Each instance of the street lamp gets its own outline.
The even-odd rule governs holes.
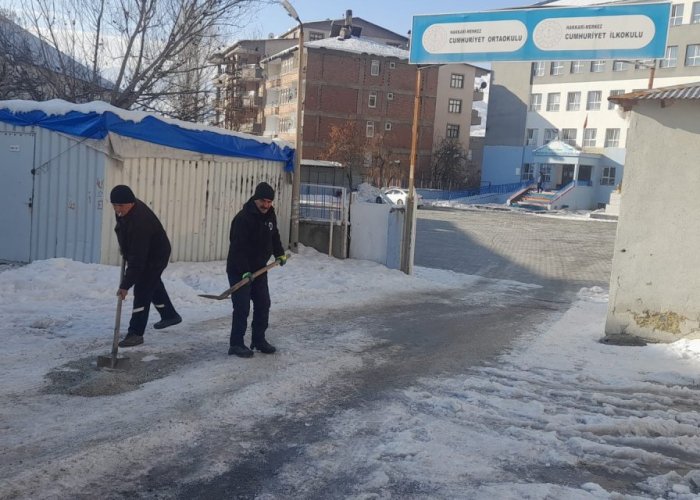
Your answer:
[[[298,72],[297,107],[296,130],[296,147],[294,163],[294,171],[292,179],[292,197],[291,214],[290,245],[291,249],[294,253],[298,253],[299,233],[300,197],[301,173],[302,143],[303,89],[302,85],[303,73],[303,54],[304,36],[303,25],[297,12],[288,0],[280,0],[280,4],[284,7],[290,17],[297,21],[299,29],[299,34],[298,51],[299,53]]]

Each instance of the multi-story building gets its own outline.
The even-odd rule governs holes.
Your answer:
[[[700,1],[683,0],[672,2],[669,34],[665,56],[661,59],[640,61],[606,60],[539,61],[532,63],[494,63],[489,103],[482,180],[497,184],[502,184],[537,178],[540,171],[545,173],[545,186],[552,191],[567,189],[571,208],[598,208],[608,203],[611,192],[621,183],[625,162],[625,145],[629,123],[627,113],[608,101],[608,97],[654,86],[661,87],[700,81]],[[544,7],[554,7],[568,3],[560,0],[539,3]]]
[[[374,180],[376,182],[401,183],[408,174],[416,67],[408,64],[408,38],[352,15],[348,9],[344,19],[304,23],[306,70],[306,84],[303,153],[305,159],[319,159],[328,146],[328,133],[332,125],[354,121],[375,149],[367,148],[367,163],[381,163],[387,172],[403,171],[405,175]],[[296,117],[298,85],[298,42],[299,26],[274,39],[240,41],[215,57],[214,62],[220,66],[217,78],[217,126],[296,141]],[[415,178],[428,180],[432,149],[445,138],[455,139],[471,158],[481,158],[480,153],[471,155],[470,127],[482,120],[472,107],[473,101],[483,99],[482,88],[475,87],[475,79],[489,72],[467,64],[454,64],[420,70],[425,74],[417,171],[422,170],[424,174]],[[469,177],[478,177],[479,161],[468,160],[467,168],[474,170]]]
[[[260,40],[241,40],[222,52],[214,55],[211,61],[217,65],[217,75],[214,82],[216,88],[215,125],[232,130],[255,134],[262,134],[262,103],[263,97],[261,91],[265,87],[261,85],[264,78],[260,61],[264,58],[294,45],[294,40],[270,39]]]
[[[483,87],[474,83],[489,74],[488,70],[467,64],[450,64],[440,66],[438,72],[438,82],[433,144],[435,149],[446,139],[457,141],[460,147],[467,153],[466,164],[466,183],[478,186],[480,174],[482,143],[479,139],[473,141],[470,132],[472,126],[481,124],[482,119],[477,110],[473,108],[473,103],[484,100]]]
[[[318,40],[305,44],[306,78],[301,87],[304,97],[303,120],[303,157],[310,159],[323,159],[330,142],[330,129],[352,123],[365,139],[366,145],[365,172],[372,170],[373,164],[379,161],[386,170],[380,178],[367,179],[379,184],[400,184],[406,182],[410,157],[416,74],[417,67],[408,64],[408,51],[362,38],[340,36]],[[264,62],[268,77],[265,106],[265,135],[284,139],[296,144],[297,93],[300,89],[298,78],[298,49],[294,47],[273,56]],[[438,67],[423,69],[422,104],[416,170],[429,169],[433,143]]]

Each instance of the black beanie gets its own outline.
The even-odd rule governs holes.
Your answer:
[[[256,187],[253,199],[257,200],[260,199],[266,199],[271,201],[274,200],[275,195],[275,191],[270,185],[265,182],[260,182]]]
[[[113,204],[123,204],[134,203],[136,200],[135,195],[129,187],[125,185],[116,185],[112,190],[110,194],[110,202]]]

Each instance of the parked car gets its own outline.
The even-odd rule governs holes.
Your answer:
[[[390,187],[383,190],[383,193],[394,203],[401,206],[405,205],[408,197],[408,190],[398,187]],[[424,202],[421,195],[416,194],[416,205],[419,209],[424,206]]]

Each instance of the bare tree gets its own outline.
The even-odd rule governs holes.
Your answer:
[[[32,51],[35,66],[51,69],[50,82],[57,96],[70,100],[100,98],[122,108],[158,109],[195,118],[200,115],[203,98],[209,92],[206,71],[210,48],[217,48],[223,38],[248,22],[249,16],[264,0],[19,0],[23,26],[36,35],[41,44],[40,49]],[[77,80],[87,83],[81,91],[92,95],[80,96],[71,88]]]
[[[323,155],[325,160],[340,162],[346,169],[346,175],[348,179],[349,186],[354,187],[355,176],[361,176],[361,172],[364,170],[366,147],[366,140],[357,123],[353,121],[347,121],[340,126],[334,125],[330,128],[327,148]]]

